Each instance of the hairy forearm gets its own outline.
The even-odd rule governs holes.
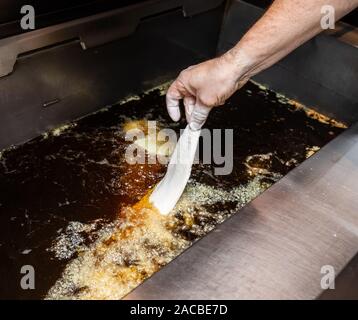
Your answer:
[[[267,11],[264,15],[244,36],[237,45],[226,53],[222,58],[229,61],[237,71],[239,78],[249,78],[274,64],[296,48],[322,31],[321,22],[322,15],[321,10],[322,6],[329,5],[335,9],[335,19],[337,20],[358,6],[358,0],[276,0]]]
[[[174,121],[179,121],[180,115],[179,100],[183,99],[185,107],[186,117],[192,129],[198,130],[204,123],[211,108],[223,104],[233,93],[244,85],[251,77],[274,64],[299,46],[313,37],[321,31],[322,7],[328,5],[334,7],[335,17],[335,21],[358,6],[358,0],[276,0],[261,19],[248,31],[236,46],[223,55],[183,70],[167,91],[167,105],[169,114]]]

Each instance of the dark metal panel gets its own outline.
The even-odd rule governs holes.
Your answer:
[[[323,149],[306,161],[245,207],[239,212],[197,243],[126,297],[126,299],[262,299],[310,299],[318,297],[322,293],[321,282],[321,268],[325,265],[334,266],[337,275],[358,252],[358,125],[355,125],[323,148]]]
[[[171,10],[182,9],[185,16],[190,16],[201,13],[219,6],[224,0],[197,1],[193,2],[182,0],[171,0],[167,1],[157,0],[153,0],[138,4],[106,12],[93,16],[86,17],[65,23],[0,40],[0,77],[12,73],[18,55],[31,51],[42,48],[73,39],[80,39],[83,49],[90,48],[104,44],[132,34],[138,26],[142,19]]]
[[[129,94],[141,92],[174,77],[181,69],[215,55],[217,42],[223,14],[223,7],[191,18],[184,18],[180,10],[143,21],[133,35],[106,45],[83,51],[78,41],[68,43],[60,47],[52,48],[21,57],[17,62],[14,74],[0,79],[0,149],[10,145],[20,143],[36,136],[52,127],[92,112],[106,105],[112,104]],[[42,107],[51,101],[59,101],[46,108]]]
[[[325,114],[350,124],[358,120],[358,92],[357,88],[358,78],[358,49],[331,36],[325,34],[321,34],[296,50],[284,59],[272,67],[254,77],[255,80],[266,85],[275,91],[281,92]],[[264,10],[239,0],[234,0],[231,4],[223,28],[219,45],[219,51],[224,52],[237,43],[242,36],[263,14]]]
[[[150,1],[152,0],[108,0],[104,1],[100,0],[73,0],[57,1],[39,0],[35,1],[19,0],[2,0],[0,3],[0,38],[4,38],[27,32],[29,30],[23,30],[21,27],[20,21],[23,16],[20,11],[23,5],[30,5],[34,6],[36,18],[35,21],[36,29],[43,28],[73,20],[111,10],[141,2]]]
[[[36,20],[36,29],[42,28],[87,16],[98,14],[98,13],[108,11],[138,3],[151,2],[154,0],[108,0],[104,1],[100,0],[65,0],[59,1],[37,0],[32,1],[22,0],[2,0],[0,3],[0,38],[3,38],[27,32],[21,28],[20,20],[23,16],[20,11],[22,6],[27,5],[31,5],[35,8]],[[200,13],[218,6],[224,0],[181,0],[185,10],[190,15]],[[166,6],[170,1],[159,0]]]

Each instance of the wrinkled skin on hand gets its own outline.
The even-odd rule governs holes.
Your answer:
[[[218,106],[223,105],[228,98],[237,90],[243,86],[249,79],[245,77],[238,77],[237,73],[233,64],[224,56],[222,56],[190,67],[182,71],[178,77],[169,88],[167,94],[167,106],[168,112],[173,121],[177,121],[180,119],[179,100],[183,99],[185,108],[186,118],[188,123],[196,123],[197,127],[201,127],[205,121],[208,111],[206,109]]]

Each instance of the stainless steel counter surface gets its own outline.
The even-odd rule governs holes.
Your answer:
[[[358,125],[357,123],[326,146],[229,219],[128,295],[126,299],[279,299],[307,299],[316,298],[324,291],[321,287],[321,268],[326,265],[333,266],[337,275],[358,252]]]

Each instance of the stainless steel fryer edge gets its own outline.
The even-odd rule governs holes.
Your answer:
[[[124,299],[311,299],[319,297],[324,291],[321,286],[321,267],[332,265],[337,275],[358,252],[358,124],[355,125],[343,133],[249,204],[206,236],[128,295]],[[338,281],[335,290],[340,290]]]

